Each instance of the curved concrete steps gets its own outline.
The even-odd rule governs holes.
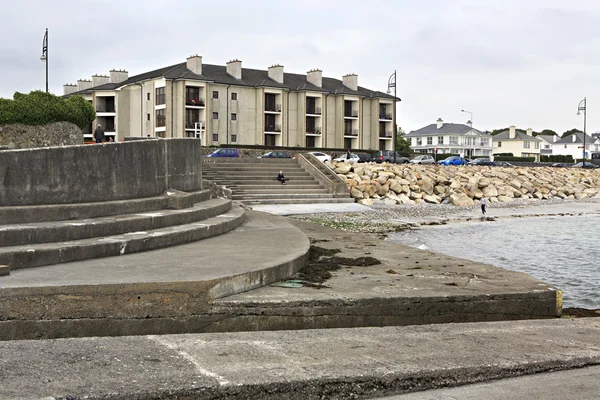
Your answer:
[[[139,231],[132,231],[122,234],[67,241],[14,246],[0,247],[0,264],[7,264],[13,270],[84,260],[88,259],[115,256],[163,248],[191,242],[222,234],[239,226],[244,220],[244,210],[240,207],[234,207],[225,214],[222,214],[198,221],[181,225],[166,226],[161,228]],[[197,210],[205,210],[201,205],[187,211],[192,213]],[[148,221],[152,220],[155,216],[146,216]]]

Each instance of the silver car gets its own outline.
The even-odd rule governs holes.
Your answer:
[[[420,155],[409,161],[410,163],[415,164],[435,164],[435,159],[430,155]]]

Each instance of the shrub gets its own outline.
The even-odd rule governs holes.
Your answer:
[[[535,162],[535,157],[516,157],[502,156],[498,156],[494,155],[494,161],[505,161],[512,162],[510,161],[517,162]]]
[[[70,122],[76,125],[82,129],[95,119],[95,111],[92,105],[81,96],[74,96],[68,99],[64,99],[49,93],[38,91],[34,91],[29,94],[15,93],[12,100],[0,98],[0,124],[14,124],[18,123],[26,125],[43,125],[58,122]]]

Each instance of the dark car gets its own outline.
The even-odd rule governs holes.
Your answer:
[[[475,158],[474,160],[468,163],[467,164],[467,165],[474,166],[492,166],[496,165],[494,161],[492,161],[488,158]]]
[[[572,166],[576,168],[580,168],[593,169],[598,168],[598,166],[590,162],[586,162],[580,162]]]
[[[239,154],[237,149],[231,148],[220,148],[207,155],[204,156],[207,157],[239,157]]]
[[[379,163],[386,162],[394,163],[394,151],[388,150],[378,151],[375,155],[374,160]],[[397,151],[395,154],[396,156],[395,163],[400,164],[404,164],[409,163],[409,158],[401,156]]]
[[[373,157],[371,154],[367,153],[356,153],[357,157],[358,156],[360,161],[358,162],[371,162],[373,161]]]
[[[512,164],[506,161],[494,161],[495,165],[498,166],[503,167],[514,168],[516,167]]]
[[[265,153],[260,156],[257,157],[259,158],[292,158],[292,157],[289,153],[281,151],[271,151],[266,153]]]
[[[551,167],[556,168],[564,168],[568,167],[568,164],[564,163],[553,163],[551,166]]]

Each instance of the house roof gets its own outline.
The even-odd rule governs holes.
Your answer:
[[[509,130],[505,130],[493,136],[495,142],[496,141],[541,141],[541,139],[539,139],[533,136],[530,136],[525,133],[519,131],[515,131],[515,138],[510,138],[510,132]]]
[[[396,97],[379,91],[375,91],[359,86],[356,91],[344,86],[342,80],[326,77],[322,77],[322,87],[318,87],[308,82],[305,74],[284,73],[284,83],[279,83],[269,78],[267,70],[242,68],[242,79],[237,79],[227,73],[226,66],[207,64],[202,64],[202,75],[195,74],[187,68],[187,62],[182,63],[173,65],[133,76],[120,83],[111,83],[72,93],[65,97],[80,94],[89,94],[97,90],[114,90],[118,88],[150,79],[163,78],[171,80],[181,79],[207,81],[222,84],[256,87],[267,87],[285,89],[297,91],[308,91],[321,92],[340,95],[344,94],[372,98],[383,98],[392,100]],[[400,97],[395,100],[401,101]]]
[[[576,144],[583,143],[583,138],[584,136],[583,132],[576,132],[565,137],[557,140],[554,144]],[[593,143],[596,139],[592,138],[591,136],[586,134],[585,137],[586,143],[590,143],[589,144]],[[573,135],[577,136],[575,141],[573,141]]]
[[[549,143],[554,143],[554,138],[559,138],[555,135],[537,135],[536,138],[543,140]]]
[[[465,135],[471,131],[475,132],[478,136],[490,136],[489,134],[485,133],[473,128],[470,126],[465,124],[443,123],[439,129],[436,124],[431,124],[417,130],[413,131],[404,136],[408,137],[427,136],[448,134]]]

